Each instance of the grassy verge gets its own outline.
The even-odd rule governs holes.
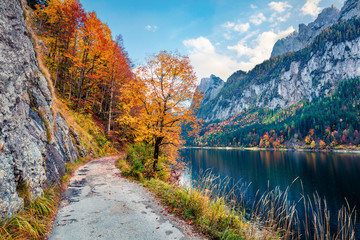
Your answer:
[[[32,201],[26,184],[19,184],[18,188],[18,194],[24,201],[24,208],[16,214],[0,223],[0,240],[27,239],[46,239],[46,234],[51,231],[52,222],[57,212],[57,208],[61,199],[61,192],[66,186],[72,174],[82,165],[91,159],[89,155],[88,157],[78,159],[76,162],[66,164],[66,174],[62,177],[61,186],[53,186],[46,189],[43,195]],[[65,119],[69,126],[72,126],[79,136],[81,143],[86,149],[88,153],[92,151],[94,157],[98,157],[110,154],[114,154],[118,152],[106,138],[105,134],[97,126],[92,120],[91,116],[75,112],[70,109],[63,103],[58,100],[58,110]]]
[[[211,199],[209,195],[196,189],[187,189],[176,186],[157,179],[152,179],[143,182],[144,186],[154,192],[159,198],[163,200],[164,204],[170,206],[170,211],[176,215],[186,220],[190,224],[194,225],[203,233],[210,238],[219,239],[244,239],[249,231],[249,226],[244,219],[243,214],[238,212],[234,208],[226,206],[226,201],[222,198]]]
[[[201,232],[211,239],[250,239],[251,232],[251,227],[245,219],[244,212],[240,212],[235,204],[229,207],[228,198],[230,195],[224,196],[219,188],[220,185],[203,185],[198,187],[188,188],[183,187],[158,179],[150,178],[152,179],[144,178],[139,179],[137,175],[132,175],[131,166],[125,158],[119,160],[117,166],[122,171],[123,175],[131,179],[139,182],[148,189],[153,192],[163,201],[164,205],[169,206],[169,211],[182,218],[195,227]],[[263,234],[258,231],[257,234]]]
[[[0,223],[0,240],[27,239],[46,239],[46,234],[50,232],[52,227],[52,222],[56,215],[58,206],[61,199],[61,192],[66,186],[72,174],[82,165],[87,162],[90,158],[81,158],[76,162],[66,164],[66,174],[62,177],[61,186],[53,186],[46,189],[43,195],[37,198],[33,202],[31,199],[28,188],[24,182],[20,184],[17,188],[18,195],[24,200],[24,209],[16,214]]]
[[[117,165],[124,176],[141,183],[160,198],[170,211],[186,220],[190,224],[192,224],[211,239],[312,239],[355,240],[356,210],[347,206],[342,207],[330,220],[329,211],[326,201],[320,198],[318,193],[311,197],[305,195],[297,201],[290,201],[289,190],[298,178],[284,191],[277,187],[261,193],[257,191],[255,201],[249,202],[247,195],[249,185],[244,183],[229,187],[231,180],[213,176],[210,172],[204,174],[190,187],[179,186],[157,178],[139,178],[135,171],[136,167],[133,163],[137,161],[128,157],[119,160]],[[331,220],[337,218],[337,226],[332,225]],[[298,207],[302,207],[303,211],[298,211]]]
[[[45,191],[43,196],[39,197],[34,201],[30,201],[27,187],[28,186],[24,185],[19,187],[19,194],[24,200],[24,209],[15,215],[1,223],[0,224],[0,239],[4,240],[11,239],[44,239],[45,234],[50,231],[51,227],[51,223],[56,213],[56,209],[60,201],[61,188],[57,186],[51,187],[46,190]]]

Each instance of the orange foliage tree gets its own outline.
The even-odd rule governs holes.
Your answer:
[[[178,148],[182,142],[180,136],[182,123],[195,123],[196,121],[194,114],[199,106],[201,96],[200,93],[195,91],[197,84],[197,80],[195,74],[188,58],[177,53],[163,51],[148,60],[144,66],[138,68],[137,73],[137,81],[132,83],[132,88],[136,87],[137,91],[130,91],[134,94],[133,99],[133,104],[142,106],[138,108],[138,114],[127,121],[137,125],[133,128],[136,132],[137,140],[146,142],[151,144],[154,150],[153,155],[154,160],[153,165],[153,171],[156,172],[159,156],[162,153],[166,154],[170,162],[175,163],[175,156]],[[138,86],[133,86],[135,82]],[[192,107],[189,106],[192,101]]]
[[[134,78],[131,69],[131,63],[123,46],[122,40],[120,36],[113,39],[109,27],[98,18],[95,12],[84,13],[85,12],[78,0],[53,0],[48,2],[47,6],[38,6],[34,13],[34,25],[37,26],[37,32],[45,46],[43,48],[43,55],[50,70],[53,80],[54,85],[58,93],[66,97],[73,108],[96,114],[107,121],[106,127],[106,131],[111,132],[113,120],[120,111],[116,109],[122,95],[123,85]]]

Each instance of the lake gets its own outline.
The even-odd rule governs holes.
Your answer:
[[[289,151],[258,151],[231,149],[196,149],[188,148],[181,150],[181,156],[188,165],[188,169],[184,174],[182,180],[189,183],[193,180],[197,180],[200,172],[208,169],[212,169],[213,174],[232,178],[234,182],[241,181],[247,183],[251,183],[247,192],[247,198],[253,200],[258,189],[262,192],[279,186],[281,190],[285,190],[296,178],[299,178],[291,187],[289,191],[289,201],[298,200],[302,193],[312,196],[316,191],[322,199],[326,199],[333,225],[336,225],[336,219],[338,210],[341,206],[346,204],[346,198],[351,207],[358,206],[356,209],[360,209],[360,154],[344,153],[307,152]],[[356,239],[360,239],[360,222],[358,219]],[[300,180],[302,181],[303,187],[301,185]]]

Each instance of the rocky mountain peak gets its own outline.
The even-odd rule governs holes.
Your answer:
[[[318,16],[315,21],[309,24],[308,26],[312,29],[319,29],[324,27],[325,26],[329,26],[336,22],[337,19],[339,18],[340,10],[333,5],[332,6],[328,8],[324,8],[320,14]]]
[[[275,44],[272,52],[270,57],[275,57],[283,54],[288,52],[297,51],[303,48],[312,42],[316,36],[320,33],[326,28],[334,24],[338,19],[340,15],[340,10],[333,5],[331,7],[323,9],[314,22],[309,23],[308,25],[302,24],[299,25],[299,31],[294,32],[285,38],[278,40]]]
[[[223,87],[225,83],[223,80],[216,76],[212,74],[209,78],[202,78],[200,83],[198,87],[198,90],[203,93],[204,93],[204,100],[205,98],[209,100],[210,100],[214,99]]]

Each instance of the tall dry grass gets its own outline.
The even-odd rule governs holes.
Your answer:
[[[257,191],[253,201],[250,201],[248,192],[250,184],[240,181],[235,183],[229,178],[222,178],[219,176],[214,176],[211,171],[205,171],[199,175],[199,177],[190,187],[191,191],[195,191],[209,197],[210,201],[215,201],[222,198],[227,207],[230,211],[246,221],[248,228],[244,229],[246,239],[290,239],[323,240],[355,240],[356,209],[351,207],[348,203],[340,209],[335,216],[330,216],[330,211],[325,200],[316,193],[311,196],[305,196],[303,189],[300,198],[296,201],[291,201],[289,197],[290,190],[294,183],[298,181],[302,184],[301,180],[295,179],[284,191],[277,187],[263,192]],[[331,224],[334,220],[339,224],[335,227]],[[302,207],[302,211],[298,210]]]
[[[7,219],[0,223],[0,239],[3,240],[26,239],[45,239],[45,234],[51,230],[51,223],[56,213],[56,209],[58,204],[60,200],[60,188],[57,186],[51,187],[46,190],[42,196],[38,197],[35,201],[31,201],[28,189],[24,182],[18,189],[19,194],[24,200],[24,209],[13,216]]]

